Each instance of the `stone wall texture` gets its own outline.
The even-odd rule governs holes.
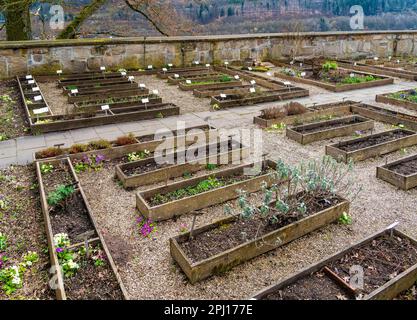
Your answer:
[[[95,70],[104,65],[109,68],[139,69],[151,65],[158,67],[171,63],[178,66],[188,65],[197,60],[203,63],[219,63],[226,61],[242,60],[246,58],[254,58],[262,60],[269,58],[276,59],[289,56],[305,57],[322,56],[340,58],[351,58],[362,56],[417,55],[417,48],[416,44],[417,32],[411,31],[392,31],[366,32],[338,32],[316,33],[278,34],[231,35],[223,36],[173,37],[98,39],[59,40],[51,41],[0,42],[0,78],[9,78],[20,74],[31,73],[35,75],[54,74],[56,70],[62,69],[66,72],[81,72]]]

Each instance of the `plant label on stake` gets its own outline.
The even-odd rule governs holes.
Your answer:
[[[251,80],[250,83],[250,84],[254,86],[255,84],[256,86],[256,81],[255,80]]]
[[[105,66],[101,66],[100,69],[101,71],[105,71],[106,69],[106,67]]]
[[[265,73],[268,75],[266,76],[272,76],[272,73],[270,72]]]
[[[248,70],[251,71],[254,69],[252,67],[248,67]]]
[[[228,96],[227,95],[223,93],[219,95],[221,96],[220,97],[223,99],[224,99]]]
[[[61,76],[63,72],[62,70],[57,70],[56,72],[59,77],[61,77]]]
[[[105,111],[105,115],[108,116],[108,111],[110,108],[111,107],[107,104],[108,105],[102,105],[101,108],[102,111]]]
[[[256,93],[256,89],[254,88],[250,88],[250,93]]]
[[[35,84],[35,80],[30,80],[29,79],[28,84]]]
[[[354,78],[355,76],[354,72],[353,74],[352,72],[350,75],[351,78]]]
[[[235,75],[234,77],[237,81],[238,80],[240,79],[239,75]]]
[[[305,77],[306,76],[306,72],[302,72],[301,75],[301,77]]]
[[[34,101],[42,101],[42,96],[40,95],[38,95],[34,97]]]
[[[169,68],[173,67],[173,65],[174,64],[170,63],[168,65]]]
[[[142,83],[138,85],[140,86],[138,87],[142,88],[146,88],[146,85]]]
[[[32,75],[26,75],[26,80],[28,80],[33,79]]]
[[[147,110],[147,103],[149,103],[149,99],[148,98],[144,98],[143,100],[142,98],[142,102],[145,106],[145,110]]]
[[[167,68],[163,68],[162,70],[165,74],[168,70]]]
[[[129,76],[128,79],[130,82],[133,82],[135,78],[134,76]]]
[[[121,74],[122,76],[126,76],[128,74],[124,71],[122,71]]]
[[[287,81],[285,81],[284,84],[289,90],[290,92],[291,90],[291,82]]]
[[[196,65],[199,65],[201,63],[198,61],[194,61],[195,66]]]
[[[148,70],[152,70],[153,69],[153,65],[148,65],[147,69],[148,67]]]
[[[151,92],[155,95],[159,95],[159,91],[158,90],[154,90]]]
[[[39,115],[42,114],[47,113],[49,112],[49,108],[47,107],[43,107],[45,108],[35,109],[34,108],[33,112],[37,117],[37,122],[39,122]]]
[[[229,64],[229,62],[227,61],[225,61],[224,64],[226,66],[226,70]]]
[[[186,80],[186,84],[192,84],[192,81],[190,80]]]
[[[72,92],[70,93],[75,95],[79,93],[78,89],[73,89],[70,91]]]
[[[40,88],[38,87],[33,87],[32,90],[34,92],[39,92],[40,90]]]
[[[175,78],[179,78],[181,76],[179,74],[175,74],[174,77]]]

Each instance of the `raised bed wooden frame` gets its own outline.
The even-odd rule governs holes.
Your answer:
[[[355,139],[353,139],[326,146],[326,155],[331,156],[337,160],[347,163],[351,160],[356,161],[361,161],[370,158],[383,155],[399,150],[403,148],[409,147],[417,144],[417,134],[413,131],[406,130],[402,129],[395,129]],[[347,152],[339,148],[341,145],[345,145],[354,142],[361,141],[365,141],[371,137],[381,136],[396,131],[405,131],[411,133],[411,135],[379,144],[356,150]]]
[[[417,155],[412,155],[412,156],[401,159],[387,164],[383,166],[377,166],[377,178],[381,179],[403,190],[409,190],[417,187],[417,170],[415,173],[408,175],[401,174],[390,169],[392,166],[404,163],[415,160],[417,160]]]
[[[130,88],[123,90],[110,88],[100,92],[94,93],[87,93],[89,92],[81,93],[76,94],[68,93],[68,102],[70,103],[83,102],[87,102],[105,99],[110,98],[118,98],[136,96],[145,95],[149,94],[149,88],[140,88],[138,84],[137,84],[136,88]]]
[[[256,239],[251,240],[238,246],[198,262],[192,262],[186,255],[182,249],[180,244],[190,238],[189,232],[170,239],[170,249],[172,258],[177,262],[192,284],[216,274],[220,274],[229,270],[235,266],[286,244],[337,220],[344,212],[349,213],[350,203],[346,199],[332,207],[309,216],[296,222],[278,229]],[[218,228],[222,226],[226,226],[236,221],[236,217],[230,217],[218,221],[195,230],[193,234],[196,235]]]
[[[401,100],[390,97],[388,96],[392,93],[387,93],[389,94],[384,94],[376,95],[376,102],[388,104],[397,106],[409,109],[415,111],[417,111],[417,103],[411,102],[412,101]],[[404,90],[400,92],[410,92],[413,90]]]
[[[311,143],[318,141],[324,140],[350,135],[358,131],[364,131],[374,129],[374,121],[357,115],[354,115],[346,117],[325,121],[316,122],[304,125],[294,127],[286,129],[286,136],[291,139],[303,145]],[[342,122],[346,124],[335,128],[330,128],[310,133],[302,133],[297,130],[305,128],[319,128],[323,126],[334,124],[338,124]],[[350,124],[349,125],[348,121],[355,119],[362,121],[358,123]]]
[[[148,190],[136,193],[136,204],[141,214],[153,221],[167,220],[177,216],[218,204],[237,198],[239,195],[238,190],[244,190],[248,192],[255,192],[261,189],[263,184],[271,185],[274,180],[271,173],[261,175],[239,182],[198,194],[194,196],[184,198],[156,206],[152,206],[148,203],[147,199],[157,194],[162,194],[197,184],[202,181],[211,177],[226,177],[238,173],[243,173],[244,169],[252,167],[253,164],[244,164],[233,168],[221,170],[214,173],[174,183]],[[268,160],[263,163],[272,168],[276,166],[275,162]]]
[[[250,299],[255,300],[261,300],[274,293],[290,285],[303,278],[321,270],[325,266],[341,258],[351,251],[361,246],[371,242],[375,239],[386,234],[389,234],[410,240],[415,245],[417,245],[417,240],[408,236],[405,234],[390,226],[386,229],[380,232],[378,232],[353,245],[346,248],[332,256],[327,258],[292,275],[284,280],[270,286],[253,295]],[[382,286],[364,297],[363,300],[387,300],[395,298],[399,294],[413,286],[413,285],[417,279],[417,264],[416,264],[387,282]]]
[[[218,82],[210,84],[188,84],[184,82],[180,82],[179,84],[179,88],[184,91],[200,90],[217,89],[226,89],[231,87],[229,86],[235,86],[242,85],[242,81],[233,80],[232,81],[224,82]]]
[[[242,145],[238,148],[224,153],[219,153],[214,156],[207,155],[205,158],[205,164],[200,163],[201,159],[195,161],[187,162],[183,164],[176,164],[139,174],[129,176],[124,173],[124,170],[137,167],[156,162],[155,158],[150,158],[133,162],[116,165],[115,171],[116,169],[116,175],[125,188],[133,188],[157,183],[170,180],[169,179],[180,177],[184,175],[184,173],[193,173],[202,170],[206,167],[206,164],[215,164],[219,163],[223,157],[228,157],[228,162],[232,163],[233,159],[245,160],[249,155],[250,151],[248,147]],[[221,142],[210,143],[205,145],[208,150],[213,145],[217,145]]]
[[[249,89],[253,87],[252,85],[247,85],[239,84],[241,85],[236,85],[226,86],[222,88],[206,89],[194,89],[193,91],[193,95],[200,98],[209,98],[223,93],[226,94],[241,94],[241,93],[249,91]]]
[[[101,233],[97,227],[97,223],[92,213],[87,199],[69,158],[65,158],[58,160],[37,162],[35,163],[37,176],[39,185],[41,205],[46,229],[51,266],[55,268],[57,280],[56,297],[59,300],[66,300],[66,296],[62,272],[59,263],[55,245],[54,244],[54,237],[51,220],[49,215],[50,209],[48,205],[47,198],[43,184],[43,180],[41,170],[41,166],[43,163],[54,164],[61,162],[62,163],[66,163],[77,186],[77,192],[79,192],[85,205],[88,216],[94,228],[95,234],[98,234],[98,239],[89,239],[95,241],[99,241],[107,257],[108,261],[121,290],[124,299],[129,299],[127,291],[125,288],[109,250]]]

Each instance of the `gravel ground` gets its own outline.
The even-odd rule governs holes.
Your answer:
[[[53,81],[54,82],[37,82],[40,88],[45,99],[54,115],[67,114],[71,113],[74,109],[74,105],[68,102],[68,98],[64,93],[62,89],[57,86],[57,82]]]
[[[169,238],[178,235],[184,226],[190,226],[193,217],[190,213],[175,220],[158,223],[157,231],[152,239],[141,237],[135,224],[138,213],[135,207],[135,191],[124,191],[114,179],[114,169],[110,164],[102,171],[83,174],[80,178],[100,228],[109,239],[115,238],[125,242],[125,246],[119,244],[117,250],[125,250],[130,257],[118,264],[122,278],[132,298],[143,299],[243,299],[297,271],[383,228],[397,220],[401,223],[399,228],[413,236],[417,236],[417,221],[415,217],[417,204],[417,190],[401,191],[375,177],[376,166],[403,157],[404,153],[411,154],[417,152],[417,146],[382,157],[361,162],[355,165],[355,179],[364,189],[352,204],[351,213],[353,224],[349,226],[333,224],[280,248],[256,258],[237,267],[222,276],[216,276],[191,286],[181,270],[173,261],[169,252]],[[324,153],[324,145],[352,138],[348,137],[317,142],[307,146],[302,146],[286,138],[282,133],[264,132],[264,149],[272,159],[280,159],[294,165],[303,160],[320,158]],[[202,210],[197,220],[198,227],[224,217],[222,204]],[[391,128],[387,125],[376,123],[375,134]],[[231,205],[236,205],[235,201],[231,201]]]

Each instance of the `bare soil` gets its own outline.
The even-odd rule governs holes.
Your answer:
[[[400,163],[389,167],[389,170],[393,171],[402,175],[408,176],[409,175],[416,174],[417,172],[417,159],[414,159],[409,161]]]
[[[334,129],[342,127],[356,124],[364,122],[364,120],[354,117],[353,118],[347,119],[343,119],[338,122],[330,124],[323,124],[323,125],[311,128],[307,128],[303,127],[299,128],[293,128],[294,131],[304,134],[313,133],[327,130],[332,129]]]

